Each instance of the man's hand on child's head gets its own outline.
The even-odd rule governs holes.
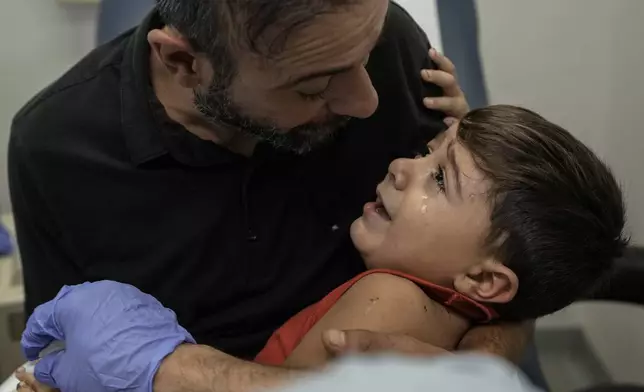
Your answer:
[[[366,330],[349,330],[343,331],[331,330],[325,332],[322,337],[324,345],[329,353],[334,356],[338,356],[355,353],[375,353],[392,352],[406,355],[421,356],[428,356],[450,354],[450,351],[444,349],[421,341],[410,336],[399,334],[380,333]]]
[[[441,111],[447,115],[446,122],[448,126],[454,121],[462,118],[468,113],[470,109],[464,93],[459,84],[455,66],[450,59],[432,48],[428,53],[433,62],[437,65],[438,69],[423,69],[421,72],[421,77],[423,81],[439,86],[443,91],[444,95],[441,97],[426,97],[423,101],[424,105],[429,109]]]

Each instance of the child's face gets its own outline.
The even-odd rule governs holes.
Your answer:
[[[486,196],[490,183],[477,168],[471,155],[456,139],[457,123],[429,143],[430,154],[416,159],[398,159],[391,163],[388,174],[378,187],[378,201],[366,205],[362,216],[352,224],[351,234],[355,245],[362,255],[368,268],[388,268],[406,272],[439,284],[452,285],[456,276],[467,274],[470,269],[484,261],[483,244],[490,225],[490,207]]]

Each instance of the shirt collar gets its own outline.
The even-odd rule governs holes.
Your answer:
[[[132,33],[125,49],[121,70],[121,111],[122,129],[133,164],[140,165],[168,154],[181,163],[189,166],[204,167],[224,163],[231,163],[245,158],[209,141],[202,140],[168,117],[163,107],[154,94],[150,81],[149,61],[150,51],[147,35],[150,30],[161,27],[163,23],[157,11],[153,10]]]

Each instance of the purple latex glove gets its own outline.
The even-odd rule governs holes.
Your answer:
[[[183,343],[195,343],[193,337],[178,324],[175,313],[165,307],[153,297],[130,285],[109,281],[103,281],[62,287],[55,299],[38,307],[29,319],[21,341],[23,350],[28,360],[35,360],[43,349],[54,340],[64,341],[65,349],[46,356],[38,362],[35,368],[35,376],[39,381],[67,392],[106,391],[124,391],[151,392],[154,377],[163,359]]]

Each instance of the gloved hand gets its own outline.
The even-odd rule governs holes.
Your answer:
[[[54,340],[65,341],[65,349],[46,356],[35,365],[36,380],[66,392],[111,391],[151,392],[154,377],[163,359],[174,351],[177,346],[183,343],[195,343],[193,337],[178,324],[175,314],[150,295],[143,293],[133,286],[110,281],[103,281],[63,287],[54,299],[38,307],[28,321],[21,342],[24,353],[29,360],[35,360],[43,349]]]

